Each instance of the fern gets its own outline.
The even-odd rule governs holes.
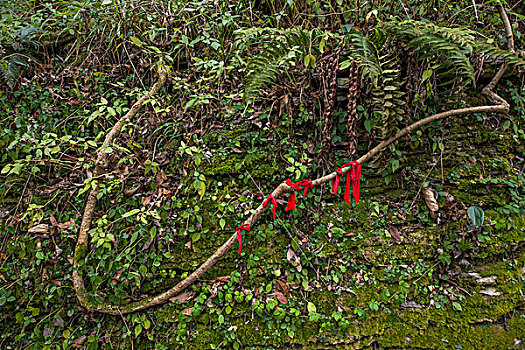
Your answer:
[[[0,60],[0,75],[5,82],[7,83],[10,88],[13,88],[15,80],[17,79],[20,73],[20,67],[24,67],[27,66],[30,57],[20,54],[16,53],[11,55]]]
[[[378,79],[382,72],[382,69],[376,48],[372,42],[364,36],[362,32],[358,31],[353,31],[346,36],[347,43],[350,47],[349,55],[352,59],[341,63],[341,69],[345,69],[351,60],[355,60],[362,72],[363,76],[367,77],[371,80],[372,84],[377,85]]]
[[[313,41],[324,36],[323,34],[316,30],[307,31],[300,28],[281,30],[270,28],[263,28],[261,29],[246,31],[239,31],[238,34],[245,35],[249,35],[249,40],[245,37],[240,39],[244,41],[253,40],[262,36],[270,36],[271,41],[265,43],[261,49],[259,54],[252,58],[248,65],[248,72],[246,76],[246,81],[243,98],[245,102],[255,97],[262,86],[273,83],[279,75],[283,73],[288,66],[296,64],[299,60],[311,55]]]
[[[382,73],[379,77],[377,86],[372,87],[373,102],[378,122],[377,126],[378,130],[377,136],[379,140],[384,140],[399,130],[398,124],[403,120],[405,103],[402,98],[405,94],[401,91],[402,83],[400,70],[396,66],[397,62],[393,54],[389,54],[380,58]]]
[[[277,45],[264,50],[258,55],[252,59],[249,65],[249,71],[247,75],[243,98],[245,101],[252,99],[263,85],[273,83],[278,75],[280,74],[280,66],[286,63],[285,58],[286,47],[281,43],[277,43]]]
[[[512,65],[524,65],[525,61],[516,54],[510,52],[506,50],[502,50],[495,46],[486,42],[480,42],[475,49],[476,52],[480,54],[490,58],[496,61],[506,61]]]
[[[6,55],[0,58],[0,78],[11,88],[13,88],[15,82],[19,75],[21,70],[20,68],[28,65],[30,59],[34,59],[31,54],[33,50],[38,48],[39,44],[35,39],[35,35],[41,31],[40,29],[31,27],[25,27],[16,32],[14,36],[16,42],[9,44],[0,46],[2,55]]]
[[[466,78],[466,83],[474,83],[475,79],[474,74],[474,69],[469,59],[460,47],[449,42],[443,38],[432,34],[424,34],[414,38],[408,44],[408,48],[417,48],[425,53],[420,56],[420,60],[428,59],[430,64],[437,64],[441,68],[456,71],[458,75]]]

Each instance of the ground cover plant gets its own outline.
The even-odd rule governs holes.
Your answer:
[[[351,3],[322,1],[168,1],[103,1],[6,3],[1,10],[0,65],[2,116],[1,144],[0,303],[2,323],[9,325],[0,335],[1,348],[258,348],[422,348],[520,348],[525,334],[523,309],[525,204],[524,175],[523,15],[518,2]]]

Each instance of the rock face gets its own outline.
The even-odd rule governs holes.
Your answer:
[[[406,348],[461,348],[465,349],[492,348],[519,348],[525,333],[523,286],[525,219],[517,194],[523,195],[524,178],[511,167],[524,145],[491,125],[466,117],[450,121],[444,129],[443,152],[431,153],[432,139],[428,150],[413,151],[407,146],[403,151],[407,158],[404,169],[393,176],[393,180],[387,186],[381,177],[366,169],[361,188],[361,202],[355,207],[346,206],[341,198],[327,195],[327,189],[323,190],[323,206],[312,198],[301,201],[311,208],[319,205],[315,214],[303,208],[295,216],[279,213],[285,222],[292,223],[292,231],[281,222],[271,226],[262,222],[256,232],[264,232],[264,239],[252,232],[245,240],[242,257],[230,253],[209,274],[209,279],[241,272],[240,283],[213,282],[206,295],[206,309],[193,318],[194,335],[185,346],[200,350],[204,345],[224,343],[224,331],[235,335],[227,340],[229,346],[236,343],[246,348],[313,348],[317,349]],[[473,227],[467,217],[466,208],[477,205],[484,210],[485,221],[481,228]],[[432,212],[423,197],[415,196],[424,182],[429,182],[433,190]],[[220,171],[208,170],[208,174],[224,173],[224,163],[218,163]],[[213,311],[219,301],[226,305],[222,312]],[[186,264],[191,261],[178,258],[173,260]],[[267,175],[258,171],[256,181]],[[158,314],[171,316],[167,308]],[[197,253],[212,248],[197,247]],[[517,208],[513,213],[508,207]]]

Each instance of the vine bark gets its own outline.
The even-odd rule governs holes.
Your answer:
[[[223,256],[232,248],[237,240],[236,232],[231,235],[201,266],[173,287],[165,292],[155,296],[124,305],[111,305],[92,301],[85,288],[83,277],[79,272],[79,268],[86,256],[88,241],[88,235],[96,203],[99,187],[98,182],[90,192],[87,200],[75,250],[73,280],[74,289],[81,306],[89,310],[114,315],[120,315],[138,311],[162,304],[183,291],[204,275]],[[357,160],[361,164],[366,163],[383,149],[402,137],[422,126],[449,117],[475,113],[509,113],[509,103],[496,94],[493,90],[507,69],[508,64],[504,63],[489,83],[482,91],[494,105],[489,105],[456,109],[439,113],[420,120],[399,131],[393,136],[379,144]],[[107,135],[101,149],[98,153],[95,165],[94,177],[103,175],[107,166],[108,153],[103,150],[117,138],[124,124],[136,115],[146,101],[159,92],[162,87],[166,82],[168,74],[163,68],[158,69],[159,80],[153,85],[151,90],[135,103],[124,117],[116,123]],[[508,50],[515,53],[511,25],[501,1],[496,1],[505,28]],[[266,209],[261,202],[255,210],[244,222],[252,227]],[[292,187],[283,182],[272,193],[273,197],[278,198],[292,191]],[[333,172],[327,175],[311,181],[314,187],[327,183],[336,177],[337,173]],[[342,169],[343,174],[353,170],[351,166]]]

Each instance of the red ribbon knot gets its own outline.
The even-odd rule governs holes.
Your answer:
[[[249,224],[244,223],[237,227],[237,234],[239,245],[238,254],[241,254],[242,240],[241,230],[243,230],[250,231],[251,229]]]
[[[344,197],[347,204],[351,204],[350,199],[350,188],[352,188],[352,192],[356,205],[359,201],[360,184],[361,170],[361,164],[356,161],[351,161],[344,164],[339,168],[335,170],[336,176],[332,183],[333,185],[333,190],[334,194],[337,194],[338,189],[341,176],[343,175],[342,169],[346,167],[352,166],[352,170],[347,172],[346,180],[346,184]]]
[[[286,211],[294,210],[295,208],[295,191],[300,190],[304,190],[303,197],[304,199],[306,195],[308,190],[313,187],[312,181],[310,180],[303,180],[296,183],[293,183],[289,178],[285,181],[287,185],[293,188],[293,190],[291,194],[290,195],[287,205]]]
[[[267,198],[263,203],[263,207],[267,207],[267,206],[270,202],[272,205],[272,210],[273,217],[274,221],[276,217],[276,212],[277,202],[272,193]]]

